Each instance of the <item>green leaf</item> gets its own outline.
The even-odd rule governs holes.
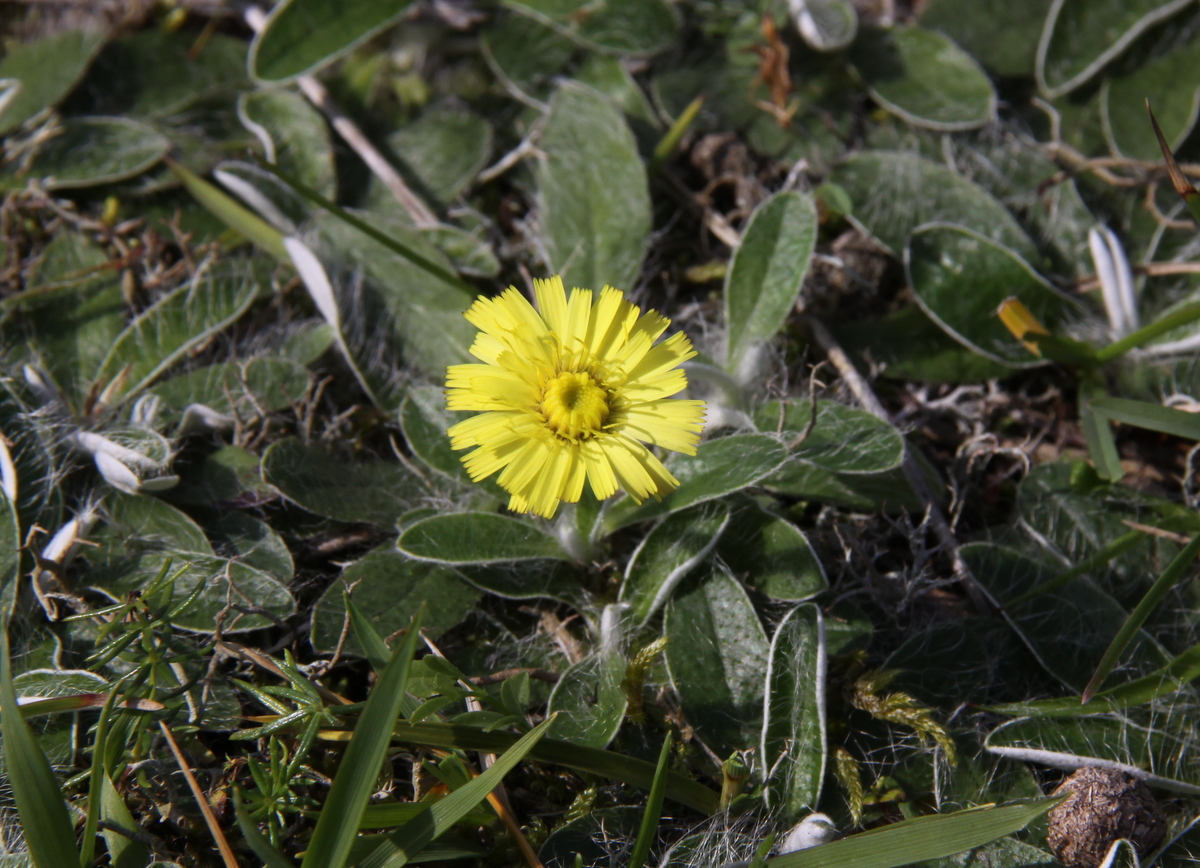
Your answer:
[[[333,149],[325,119],[300,93],[285,89],[251,91],[243,94],[238,101],[239,120],[258,138],[268,162],[276,163],[286,172],[326,196],[334,196],[336,191],[336,174]]]
[[[492,25],[481,34],[481,45],[490,67],[516,87],[542,97],[547,89],[547,80],[562,70],[579,49],[578,45],[555,29],[534,18],[510,12],[497,16]]]
[[[261,81],[282,82],[313,72],[341,57],[395,22],[411,4],[411,0],[285,0],[273,9],[263,29],[252,40],[248,62],[250,73]]]
[[[766,803],[780,815],[785,824],[794,824],[818,806],[825,769],[827,749],[825,712],[826,670],[826,649],[824,619],[817,605],[805,604],[790,611],[779,624],[770,645],[766,675],[766,692],[761,742],[762,767],[770,771],[765,790]]]
[[[1106,76],[1102,85],[1100,97],[1101,116],[1105,137],[1114,155],[1157,163],[1161,156],[1157,141],[1147,126],[1145,104],[1147,97],[1153,98],[1156,118],[1162,127],[1172,152],[1181,146],[1195,126],[1200,109],[1200,84],[1192,73],[1200,66],[1200,40],[1195,39],[1151,60],[1127,75]]]
[[[132,840],[116,832],[105,829],[102,833],[109,853],[111,868],[142,868],[151,860],[151,854],[144,842]],[[139,826],[121,796],[107,775],[101,771],[101,816],[105,820],[127,829],[135,829]]]
[[[552,717],[524,735],[480,775],[433,804],[426,815],[411,820],[399,831],[389,836],[367,859],[360,863],[360,868],[397,868],[404,865],[427,844],[434,840],[461,820],[499,784],[509,771],[516,767],[544,736],[553,722]]]
[[[1150,614],[1185,574],[1192,562],[1200,552],[1200,535],[1196,535],[1167,567],[1124,622],[1098,665],[1096,671],[1082,693],[1082,699],[1085,703],[1099,688],[1140,631]]]
[[[817,51],[837,51],[845,48],[853,42],[858,32],[859,21],[857,12],[853,4],[847,0],[802,0],[795,15],[798,30],[807,44]]]
[[[528,754],[532,760],[566,767],[648,790],[652,785],[656,768],[647,762],[614,752],[576,745],[556,739],[545,738]],[[396,725],[395,736],[399,742],[440,748],[470,750],[499,754],[511,747],[518,740],[516,735],[498,731],[485,731],[480,728],[459,724],[426,723],[412,724],[401,722]],[[704,784],[672,771],[668,776],[667,797],[687,807],[705,814],[712,814],[718,808],[718,794]]]
[[[490,160],[493,146],[493,129],[485,119],[455,103],[443,103],[430,108],[416,120],[391,133],[387,139],[388,148],[396,155],[401,166],[416,183],[417,191],[439,205],[447,206],[467,189]],[[375,201],[382,201],[383,191],[377,191]],[[388,192],[389,204],[394,206],[394,198]]]
[[[726,368],[744,381],[756,376],[761,361],[756,352],[781,330],[793,308],[809,266],[817,235],[817,213],[813,196],[786,191],[767,199],[755,209],[744,231],[741,244],[735,251],[727,273],[724,295],[728,340]]]
[[[1068,771],[1085,766],[1097,766],[1125,771],[1153,787],[1187,795],[1200,795],[1200,781],[1195,772],[1194,746],[1189,733],[1175,733],[1162,726],[1163,720],[1155,720],[1144,714],[1137,720],[1118,714],[1102,714],[1067,718],[1023,718],[1003,724],[987,736],[984,746],[991,753],[1021,762],[1032,762]]]
[[[803,532],[794,524],[769,512],[752,502],[745,502],[735,511],[726,531],[717,542],[716,552],[737,578],[761,593],[775,600],[800,601],[813,597],[827,588],[827,581],[821,564]]]
[[[404,640],[398,644],[387,666],[374,686],[355,727],[354,734],[337,768],[337,772],[306,850],[301,868],[343,868],[361,823],[362,816],[384,762],[405,691],[409,668],[419,640],[422,611],[418,609],[413,617]]]
[[[181,475],[180,483],[167,493],[173,503],[208,507],[227,508],[231,506],[250,507],[259,506],[278,498],[277,490],[262,480],[260,457],[235,446],[224,446],[201,457],[177,460],[172,469]]]
[[[635,523],[677,512],[690,506],[718,498],[750,486],[780,467],[787,455],[784,446],[772,437],[759,434],[737,434],[702,443],[696,456],[673,454],[665,466],[680,482],[680,488],[660,501],[649,500],[640,505],[627,497],[608,510],[603,522],[605,531],[610,532]]]
[[[586,572],[581,565],[563,560],[542,559],[538,560],[523,560],[458,566],[457,573],[472,585],[488,593],[510,599],[548,598],[562,601],[578,608],[590,605],[589,592],[585,590]]]
[[[906,820],[854,835],[813,848],[769,859],[765,864],[771,868],[895,868],[917,862],[954,855],[985,844],[1022,829],[1061,802],[1061,798],[1047,798],[1030,802],[979,808]]]
[[[344,569],[338,581],[330,584],[314,606],[310,636],[313,646],[319,653],[331,653],[338,647],[345,621],[344,590],[353,587],[352,599],[366,621],[379,635],[390,636],[406,625],[411,615],[421,604],[425,605],[424,628],[434,639],[459,623],[477,602],[481,594],[449,569],[411,560],[389,545],[374,550]],[[345,654],[364,655],[355,631],[345,644]]]
[[[492,513],[467,512],[433,516],[413,524],[404,531],[397,542],[398,549],[415,559],[450,564],[487,564],[496,562],[545,559],[570,559],[557,540],[530,522]]]
[[[236,559],[285,583],[293,578],[295,571],[294,561],[284,541],[267,522],[259,520],[244,512],[236,510],[223,510],[201,516],[205,532],[216,549],[232,559]]]
[[[544,246],[551,271],[560,273],[566,286],[590,288],[597,292],[606,285],[630,290],[639,274],[651,228],[651,211],[646,172],[624,117],[608,99],[585,85],[568,81],[560,85],[551,100],[549,116],[537,146],[546,156],[538,162],[535,172],[540,243]]]
[[[817,419],[811,430],[812,406],[809,401],[799,400],[787,402],[770,401],[758,406],[753,415],[756,426],[764,433],[779,435],[785,443],[795,443],[790,454],[792,461],[799,460],[828,470],[849,474],[879,474],[899,467],[903,459],[905,446],[902,436],[892,425],[864,410],[821,398],[816,405]],[[771,479],[782,480],[788,475],[788,464]],[[806,431],[804,439],[795,444]]]
[[[914,25],[887,28],[869,28],[861,31],[849,52],[849,58],[863,77],[873,98],[884,108],[916,126],[943,132],[971,130],[983,126],[995,118],[997,98],[989,79],[974,59],[943,34]]]
[[[689,722],[713,749],[723,757],[736,749],[748,748],[757,738],[763,717],[764,682],[768,666],[769,642],[747,593],[724,568],[716,565],[680,588],[667,607],[664,630],[668,642],[665,654],[670,676]]]
[[[1094,670],[1109,639],[1127,617],[1125,610],[1114,600],[1081,576],[1057,590],[1020,600],[1027,592],[1051,579],[1058,571],[1010,549],[987,543],[972,543],[961,547],[960,552],[974,575],[1001,604],[1004,617],[1045,670],[1072,689],[1079,690]],[[1138,638],[1135,657],[1138,671],[1149,671],[1166,661],[1150,637],[1143,633]]]
[[[1111,61],[1123,53],[1142,33],[1191,6],[1191,0],[1064,0],[1055,0],[1049,11],[1038,47],[1036,62],[1036,75],[1040,89],[1050,98],[1057,98],[1085,84]]]
[[[18,92],[0,113],[0,134],[6,134],[41,111],[55,106],[69,93],[83,76],[96,54],[104,44],[106,35],[101,29],[92,31],[68,30],[24,42],[13,40],[6,45],[4,57],[0,62],[0,79],[13,79],[20,83]]]
[[[343,458],[326,447],[318,444],[306,445],[296,438],[286,438],[273,444],[262,456],[262,474],[264,481],[276,487],[282,495],[311,512],[341,521],[363,522],[391,528],[421,494],[419,480],[400,462],[377,459],[354,461]]]
[[[574,744],[597,749],[606,747],[616,735],[625,717],[628,696],[622,684],[626,671],[626,660],[616,646],[615,637],[602,636],[599,648],[588,657],[572,665],[562,673],[548,700],[548,710],[558,715],[552,730],[555,738]],[[616,631],[615,608],[610,606],[604,609],[602,632],[609,633]]]
[[[1041,321],[1053,328],[1065,306],[1065,299],[1037,274],[1019,254],[966,227],[950,224],[926,224],[912,232],[905,250],[905,264],[909,282],[922,309],[952,337],[987,358],[1016,367],[1027,367],[1044,363],[1013,337],[996,314],[1005,299],[1016,297]]]
[[[15,512],[8,498],[0,491],[0,598],[0,731],[7,779],[15,801],[26,844],[37,866],[73,866],[79,864],[73,825],[57,779],[46,757],[23,716],[11,712],[18,707],[9,648],[8,628],[19,575],[19,543]]]
[[[861,151],[848,159],[835,171],[832,180],[844,188],[854,204],[853,219],[894,252],[901,253],[910,233],[920,225],[933,222],[957,223],[1009,248],[1027,260],[1036,258],[1037,252],[1031,241],[1004,206],[979,186],[945,167],[915,154],[896,151]]]
[[[235,784],[233,802],[237,824],[245,842],[258,859],[262,861],[264,868],[294,868],[294,864],[271,845],[269,841],[258,829],[257,825],[250,816],[247,807],[243,804],[241,790]]]
[[[92,187],[127,180],[149,170],[164,157],[170,147],[170,142],[152,127],[130,118],[91,117],[70,119],[64,122],[62,131],[42,145],[27,171],[22,176],[37,178],[47,190],[66,190]],[[14,186],[11,177],[6,186]]]
[[[620,600],[630,606],[629,615],[635,625],[642,626],[665,604],[679,583],[703,561],[721,538],[730,518],[730,507],[723,501],[711,501],[670,516],[650,531],[630,558],[620,590]],[[743,544],[738,539],[734,546]]]
[[[258,298],[259,288],[257,276],[246,268],[215,266],[201,272],[191,281],[170,292],[133,319],[113,344],[97,371],[96,378],[107,387],[119,376],[124,384],[113,392],[123,400],[137,394],[195,349],[207,343],[243,316]]]
[[[447,430],[464,416],[445,410],[445,389],[435,386],[414,386],[410,387],[400,408],[399,419],[405,439],[413,453],[427,466],[444,476],[465,484],[474,484],[461,461],[466,452],[451,449]]]
[[[305,366],[286,358],[264,356],[244,361],[223,363],[201,367],[162,381],[149,390],[161,400],[160,420],[171,422],[179,420],[189,405],[199,404],[219,413],[246,419],[256,418],[262,410],[269,413],[287,409],[301,401],[308,387],[310,378]]]
[[[922,9],[917,21],[924,27],[945,33],[989,70],[1000,76],[1029,78],[1033,76],[1037,43],[1052,0],[931,0]]]
[[[1200,419],[1196,414],[1175,408],[1147,402],[1121,398],[1106,397],[1091,400],[1088,405],[1105,419],[1195,441],[1200,439]]]
[[[632,55],[652,54],[665,49],[675,42],[679,26],[678,16],[673,6],[663,0],[609,0],[601,5],[591,5],[585,0],[504,0],[504,5],[549,26],[586,46],[615,54]]]
[[[290,258],[283,244],[283,235],[268,223],[239,204],[227,195],[180,164],[169,161],[170,168],[197,201],[225,224],[281,262],[290,262]]]
[[[56,443],[60,433],[46,424],[47,420],[26,404],[13,381],[0,377],[0,429],[6,438],[9,455],[16,473],[17,491],[15,507],[20,528],[28,529],[39,522],[44,527],[59,527],[61,519],[63,490],[56,472]],[[15,553],[21,546],[7,547],[0,541],[0,547]],[[0,524],[7,520],[0,509]],[[0,577],[5,576],[4,568],[0,565]]]

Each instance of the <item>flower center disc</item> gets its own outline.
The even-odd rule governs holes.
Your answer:
[[[582,372],[564,372],[553,378],[546,384],[540,408],[549,428],[562,437],[576,440],[597,433],[609,415],[608,394],[590,374]]]

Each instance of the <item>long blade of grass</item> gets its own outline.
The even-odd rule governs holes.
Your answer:
[[[1065,796],[993,807],[986,807],[902,821],[808,849],[770,859],[765,863],[772,868],[891,868],[956,855],[1020,830],[1061,802]]]
[[[475,295],[476,289],[457,275],[437,265],[390,236],[351,214],[316,191],[306,186],[292,176],[282,171],[275,165],[263,162],[258,164],[264,169],[270,172],[301,195],[335,216],[388,248],[434,276],[451,285],[468,291]]]
[[[557,765],[619,781],[648,790],[652,787],[656,769],[655,765],[610,751],[585,747],[546,737],[534,747],[530,755],[536,761]],[[480,751],[499,754],[512,746],[518,739],[512,734],[459,724],[437,723],[409,723],[401,721],[395,726],[394,737],[397,741],[435,748]],[[720,794],[703,784],[673,772],[668,772],[666,798],[708,815],[718,811]],[[341,739],[346,735],[338,731],[323,731],[319,736],[326,739]]]
[[[92,864],[94,857],[95,840],[103,795],[103,783],[107,776],[105,772],[103,759],[110,715],[119,692],[115,687],[106,697],[98,720],[92,753],[92,763],[89,782],[88,807],[81,849],[81,865],[86,868]]]
[[[358,607],[353,603],[350,594],[343,592],[343,597],[346,610],[350,618],[351,626],[358,643],[373,671],[378,675],[382,674],[387,665],[390,653],[385,642]]]
[[[1179,655],[1164,667],[1143,677],[1097,693],[1084,705],[1080,697],[1070,697],[980,707],[986,710],[1018,717],[1070,717],[1114,711],[1150,702],[1173,693],[1200,676],[1200,645],[1196,645]]]
[[[22,830],[34,865],[38,868],[61,868],[80,864],[80,852],[76,849],[74,826],[62,794],[60,784],[37,740],[20,713],[11,713],[17,706],[10,661],[8,636],[7,629],[0,631],[0,728],[8,779],[17,808]]]
[[[1169,177],[1175,190],[1185,201],[1195,220],[1200,223],[1200,191],[1186,179],[1175,160],[1170,147],[1163,134],[1150,107],[1149,99],[1146,99],[1146,105],[1152,125],[1166,163]]]
[[[233,801],[236,820],[245,842],[254,853],[256,857],[264,863],[264,868],[294,868],[293,863],[272,846],[266,837],[258,830],[257,826],[246,810],[244,805],[240,788],[235,788]]]
[[[471,781],[430,806],[427,813],[414,818],[398,831],[389,835],[370,856],[359,864],[359,868],[400,868],[427,844],[446,831],[468,814],[500,784],[504,776],[521,762],[547,731],[554,718],[551,717],[522,737],[487,770]]]
[[[1081,703],[1086,704],[1096,693],[1149,615],[1173,586],[1181,579],[1188,567],[1200,552],[1200,534],[1190,541],[1168,566],[1131,613],[1121,627],[1103,656],[1094,674],[1081,695]]]
[[[1079,576],[1096,570],[1132,547],[1145,537],[1144,531],[1134,530],[1119,537],[1088,558],[1073,567],[1046,581],[1011,600],[1001,601],[1006,608],[1014,607],[1038,596],[1055,591],[1063,587]]]
[[[1107,481],[1114,482],[1120,479],[1124,474],[1112,429],[1107,416],[1095,408],[1095,403],[1081,400],[1080,419],[1089,453],[1098,476]]]
[[[1200,416],[1178,409],[1148,402],[1120,398],[1106,397],[1090,401],[1092,407],[1111,420],[1138,427],[1192,440],[1200,440]]]
[[[660,753],[653,783],[649,795],[636,841],[628,864],[630,868],[643,868],[649,855],[661,817],[662,806],[666,787],[666,776],[672,743],[672,732],[668,730]]]
[[[1200,319],[1200,305],[1189,305],[1173,312],[1131,333],[1125,337],[1095,352],[1095,361],[1100,364],[1106,363],[1171,331]]]
[[[405,691],[409,669],[420,635],[419,631],[423,610],[418,610],[411,623],[405,641],[399,644],[368,698],[336,775],[302,863],[302,868],[341,868],[345,865],[389,745]]]
[[[213,185],[193,173],[180,164],[167,158],[166,163],[188,191],[199,203],[232,229],[283,263],[290,261],[283,244],[283,234]]]

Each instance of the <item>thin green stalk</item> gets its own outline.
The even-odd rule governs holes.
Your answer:
[[[705,100],[702,95],[695,98],[680,114],[656,146],[651,158],[649,168],[651,173],[657,172],[675,151],[685,134],[694,122]]]
[[[655,774],[633,851],[628,864],[630,868],[643,868],[649,855],[657,827],[661,819],[662,806],[666,788],[668,766],[673,739],[672,732],[668,730],[661,749]]]
[[[306,186],[290,175],[280,170],[275,165],[263,162],[260,166],[274,175],[301,195],[434,276],[451,285],[469,292],[473,295],[478,291],[456,274],[445,269],[351,214],[316,191]]]
[[[1187,568],[1200,552],[1200,534],[1190,541],[1171,563],[1130,614],[1106,651],[1092,678],[1081,695],[1082,704],[1086,704],[1098,690],[1147,618],[1168,592],[1182,577]]]
[[[1097,351],[1094,358],[1098,364],[1104,364],[1117,358],[1129,351],[1173,330],[1196,321],[1200,319],[1200,304],[1186,307],[1164,316],[1158,320]]]
[[[1095,554],[1076,565],[1009,601],[1003,602],[1006,608],[1014,607],[1038,596],[1055,591],[1066,585],[1075,578],[1099,568],[1129,549],[1146,535],[1141,531],[1131,531],[1118,538]]]
[[[89,868],[94,861],[95,841],[98,830],[98,826],[103,778],[106,773],[104,766],[104,751],[108,730],[109,717],[118,695],[121,682],[114,684],[102,709],[97,724],[92,753],[92,765],[90,771],[87,812],[80,860],[82,868]]]

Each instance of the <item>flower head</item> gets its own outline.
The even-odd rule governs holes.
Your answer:
[[[695,355],[689,340],[680,332],[655,345],[671,321],[651,310],[643,313],[618,290],[605,286],[594,301],[592,290],[573,289],[568,299],[560,276],[534,282],[537,310],[513,286],[496,298],[478,298],[464,316],[480,330],[470,352],[483,363],[456,365],[447,370],[447,408],[480,413],[449,428],[452,449],[476,448],[462,459],[472,479],[479,481],[499,471],[498,483],[510,494],[509,509],[552,517],[561,501],[578,502],[586,479],[597,499],[606,499],[622,488],[639,503],[651,496],[658,498],[679,486],[676,480],[644,443],[694,455],[704,419],[704,401],[670,399],[688,386],[679,364]]]

